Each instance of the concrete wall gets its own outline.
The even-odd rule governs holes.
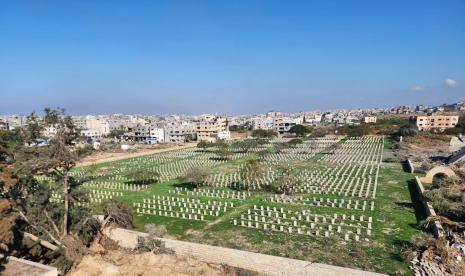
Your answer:
[[[434,176],[437,174],[443,174],[447,176],[448,177],[456,177],[456,175],[454,171],[450,168],[446,166],[436,166],[427,172],[425,177],[422,177],[421,180],[424,183],[432,183],[433,181]]]
[[[412,162],[411,163],[410,159],[407,159],[406,162],[407,167],[408,171],[408,172],[413,173],[414,173],[415,169]]]
[[[448,164],[453,164],[458,162],[465,161],[465,147],[463,147],[463,148],[455,153],[451,156],[450,157],[448,161]]]
[[[419,194],[420,198],[420,200],[427,215],[427,217],[433,216],[437,216],[434,209],[432,205],[428,202],[427,201],[424,196],[424,188],[419,177],[417,175],[415,178],[415,187],[417,190]],[[431,228],[433,232],[433,233],[436,238],[441,237],[444,235],[444,230],[440,222],[436,221],[435,222],[431,224]]]
[[[248,269],[263,274],[281,276],[287,275],[302,276],[307,275],[330,276],[335,275],[356,276],[361,275],[368,276],[383,275],[381,274],[354,269],[315,263],[268,255],[209,245],[166,239],[159,239],[165,242],[165,246],[170,249],[174,250],[176,254],[187,256],[209,263],[222,264],[226,264],[233,267]],[[120,246],[133,249],[137,243],[137,237],[141,236],[145,238],[149,234],[120,228],[107,228],[104,233],[110,238],[116,241]]]
[[[24,276],[58,276],[58,272],[57,268],[20,258],[18,258],[11,256],[6,257],[6,262],[2,263],[4,267],[0,274],[7,276],[11,275]],[[4,254],[0,254],[0,258],[4,258]]]

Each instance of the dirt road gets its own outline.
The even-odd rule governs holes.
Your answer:
[[[135,152],[117,152],[105,153],[96,155],[92,155],[85,158],[77,164],[77,167],[87,166],[89,165],[101,163],[109,162],[131,158],[142,156],[170,151],[182,149],[195,147],[197,143],[187,143],[182,145],[174,145],[166,148],[152,149],[147,149]]]

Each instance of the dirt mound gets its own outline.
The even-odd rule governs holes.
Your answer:
[[[204,275],[208,276],[225,275],[236,275],[229,269],[219,265],[208,264],[191,258],[168,254],[160,254],[156,255],[150,252],[138,254],[134,254],[120,251],[106,251],[105,253],[85,256],[78,266],[68,274],[73,276],[114,275]]]

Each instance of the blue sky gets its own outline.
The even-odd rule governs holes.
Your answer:
[[[173,1],[19,1],[0,0],[0,114],[25,113],[48,106],[65,107],[71,114],[140,113],[150,114],[219,112],[233,114],[266,112],[270,109],[288,111],[366,107],[380,107],[414,103],[433,104],[449,103],[465,99],[465,0],[417,0],[361,1],[357,0],[283,1]]]

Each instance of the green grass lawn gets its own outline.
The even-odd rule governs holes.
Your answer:
[[[169,237],[177,239],[233,248],[274,255],[362,269],[391,274],[412,274],[408,268],[409,264],[403,261],[400,257],[402,247],[414,235],[420,231],[417,226],[423,215],[417,209],[416,202],[412,202],[412,192],[411,185],[414,175],[404,172],[401,165],[396,163],[382,163],[379,175],[377,194],[374,211],[348,210],[344,208],[339,208],[293,205],[281,203],[264,202],[262,198],[271,194],[264,192],[253,192],[251,197],[244,200],[221,199],[199,196],[188,196],[205,201],[210,200],[217,200],[233,202],[235,206],[223,215],[213,220],[203,221],[197,221],[152,215],[143,215],[134,213],[134,224],[137,229],[143,231],[146,224],[162,225],[166,227]],[[239,218],[241,214],[254,205],[263,205],[281,207],[294,210],[311,209],[314,214],[360,214],[373,217],[373,235],[369,241],[347,241],[334,237],[327,238],[253,229],[232,225],[231,220]],[[124,191],[124,195],[121,199],[126,202],[132,207],[134,202],[142,202],[144,198],[150,198],[154,195],[177,196],[168,192],[180,184],[175,180],[150,184],[146,190],[136,192]],[[328,166],[319,160],[322,156],[318,155],[308,160],[295,162],[295,170],[298,171],[305,167],[314,168]],[[210,167],[211,172],[215,173],[233,168],[251,156],[239,160],[231,161]],[[111,163],[101,164],[96,167],[106,170],[113,170],[128,165],[127,161],[117,161]],[[392,147],[392,141],[384,139],[384,148],[389,151]],[[351,198],[328,194],[314,196],[328,198]],[[371,201],[371,199],[357,198],[363,200]]]

